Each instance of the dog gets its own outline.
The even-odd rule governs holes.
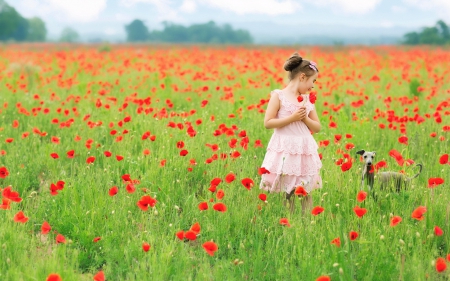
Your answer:
[[[412,177],[408,177],[401,173],[389,171],[377,173],[376,179],[380,182],[380,190],[387,189],[393,186],[398,193],[402,189],[407,187],[411,180],[419,176],[423,168],[422,164],[416,164],[419,168],[419,172]],[[363,150],[361,150],[355,153],[363,157],[363,165],[361,183],[361,189],[365,188],[364,187],[364,179],[366,179],[369,190],[373,195],[374,181],[375,183],[375,176],[373,172],[371,172],[376,153],[375,151],[371,152]]]

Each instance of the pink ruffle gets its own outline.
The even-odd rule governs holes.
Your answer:
[[[294,190],[299,186],[303,186],[306,192],[309,193],[313,190],[322,187],[322,180],[319,174],[308,176],[300,176],[280,174],[271,173],[269,174],[263,174],[262,179],[260,185],[260,189],[271,192],[283,192],[290,193]]]

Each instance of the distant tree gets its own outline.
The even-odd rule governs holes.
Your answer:
[[[149,36],[149,40],[153,41],[179,43],[183,42],[194,43],[210,43],[214,44],[233,43],[241,44],[244,43],[252,43],[253,40],[249,32],[244,30],[234,30],[230,25],[218,26],[214,21],[210,21],[203,24],[194,24],[188,27],[168,22],[163,22],[164,29],[161,31],[152,31]]]
[[[46,39],[47,31],[45,23],[41,19],[37,17],[32,17],[34,18],[28,19],[28,26],[27,41],[36,42],[41,41],[45,41]]]
[[[421,32],[411,32],[404,35],[404,39],[403,43],[409,45],[427,44],[432,45],[439,45],[450,44],[450,33],[449,28],[445,22],[441,20],[439,20],[434,27],[427,27],[423,28]]]
[[[72,43],[78,41],[79,37],[79,34],[73,29],[69,27],[67,27],[62,30],[61,35],[59,41],[62,42],[67,42]]]
[[[439,20],[436,25],[439,30],[440,33],[442,37],[445,41],[450,41],[450,32],[449,28],[445,22],[441,20]]]
[[[0,40],[4,41],[9,40],[23,41],[26,39],[28,27],[28,21],[24,18],[12,7],[7,4],[4,0],[0,0]]]
[[[136,19],[137,20],[133,20],[130,24],[125,26],[125,28],[127,35],[127,40],[128,42],[132,42],[147,41],[149,38],[149,32],[147,27],[144,23],[143,21]]]

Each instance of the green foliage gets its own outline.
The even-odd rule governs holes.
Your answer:
[[[59,41],[62,42],[72,43],[78,41],[79,37],[79,34],[74,29],[70,27],[67,27],[62,30],[61,35]]]
[[[435,45],[441,45],[450,44],[450,34],[449,29],[447,25],[444,21],[440,20],[432,27],[426,27],[420,32],[411,32],[404,35],[404,39],[403,43],[407,45],[418,45],[422,44]]]
[[[37,17],[34,17],[28,20],[28,31],[27,35],[26,40],[30,42],[36,42],[45,41],[46,39],[47,31],[45,23],[43,20]]]
[[[211,21],[203,24],[195,24],[185,27],[185,26],[169,22],[163,22],[164,27],[163,30],[154,30],[150,32],[142,21],[138,20],[134,20],[133,22],[125,27],[127,34],[127,38],[128,42],[143,41],[179,43],[199,43],[222,44],[230,44],[234,43],[239,44],[249,44],[253,42],[253,40],[249,32],[241,29],[235,30],[228,24],[219,27],[215,22]]]
[[[420,91],[419,93],[418,89],[420,87],[420,83],[418,79],[414,78],[410,80],[409,86],[410,94],[414,96],[418,96],[420,95]]]
[[[110,52],[112,49],[111,45],[106,43],[104,44],[102,44],[98,49],[99,52]]]
[[[30,19],[26,19],[21,16],[15,9],[7,4],[4,0],[0,0],[0,41],[7,41],[11,40],[16,41],[31,41],[29,42],[45,41],[46,36],[47,32],[44,22],[38,17],[34,17]]]
[[[0,41],[14,40],[19,41],[23,41],[27,38],[28,25],[28,21],[19,14],[14,8],[10,6],[4,1],[0,0]]]
[[[127,35],[127,41],[130,42],[140,42],[147,41],[149,36],[149,32],[147,27],[142,20],[134,19],[130,24],[125,26],[125,28]]]

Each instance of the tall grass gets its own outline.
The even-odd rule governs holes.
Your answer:
[[[20,203],[10,202],[10,210],[0,210],[0,280],[45,280],[50,273],[58,273],[63,280],[92,280],[97,271],[104,271],[108,280],[313,280],[325,274],[335,280],[445,280],[449,274],[435,272],[434,261],[449,254],[449,210],[448,173],[450,165],[441,165],[438,158],[449,151],[448,134],[442,127],[449,124],[449,81],[445,75],[450,52],[439,50],[419,56],[421,49],[404,50],[400,48],[349,48],[336,50],[304,49],[303,55],[318,62],[320,74],[316,88],[318,95],[316,106],[323,129],[313,137],[318,141],[330,140],[330,145],[321,147],[323,188],[312,192],[314,203],[326,209],[321,215],[301,214],[299,198],[294,214],[283,206],[283,194],[267,194],[267,203],[259,200],[259,168],[272,132],[262,127],[265,105],[260,105],[273,88],[282,88],[285,81],[281,66],[294,49],[187,48],[177,47],[165,49],[113,47],[107,52],[87,48],[20,51],[6,48],[0,52],[0,103],[0,150],[5,151],[0,158],[0,166],[8,169],[10,175],[0,180],[0,188],[11,186],[23,199]],[[424,164],[424,171],[402,192],[378,191],[378,202],[369,197],[362,204],[355,199],[360,188],[361,164],[355,152],[361,149],[377,151],[378,160],[384,159],[392,171],[404,170],[410,176],[417,171],[411,166],[400,167],[389,155],[389,150],[396,149],[407,159]],[[180,241],[175,234],[181,230],[188,230],[197,221],[202,229],[195,241]],[[143,212],[136,204],[145,193],[157,199],[155,207]],[[354,162],[351,169],[344,173],[335,161],[343,157],[339,150],[349,153]],[[387,121],[389,111],[400,117],[424,116],[424,123]],[[223,190],[226,196],[220,201],[208,190],[211,180],[217,177],[223,180],[217,188]],[[122,177],[125,173],[138,182],[135,193],[128,193]],[[9,66],[25,59],[34,63],[33,73]],[[421,95],[410,94],[411,77],[416,77],[424,89]],[[203,250],[202,243],[214,240],[219,250],[212,257]],[[411,218],[411,212],[419,206],[427,206],[425,217],[422,221]],[[65,180],[65,187],[55,196],[50,195],[50,184]],[[222,125],[236,128],[232,136],[214,134]],[[446,182],[434,188],[428,188],[428,178],[442,177]],[[25,223],[15,222],[12,217],[20,210],[30,219]],[[408,144],[399,143],[401,123],[405,125]],[[245,150],[238,135],[243,129],[250,140]],[[211,207],[219,201],[227,206],[227,212],[217,212]],[[360,218],[352,211],[355,206],[366,208],[368,213]],[[250,177],[256,184],[248,191],[240,182]],[[390,227],[390,218],[395,215],[404,218],[398,226]],[[183,141],[189,155],[179,156],[178,141]],[[41,234],[41,227],[45,220],[53,229],[46,235]],[[419,69],[425,58],[433,63],[433,69]],[[230,171],[237,176],[231,184],[223,181]],[[117,195],[109,197],[108,190],[115,185],[120,189]],[[187,134],[188,121],[197,133],[194,138]],[[208,202],[209,209],[203,212],[198,209],[199,202]],[[67,243],[56,244],[56,234],[63,234]],[[146,131],[157,137],[154,141],[141,138]],[[445,233],[441,236],[434,235],[434,226],[439,226]],[[280,218],[288,218],[291,227],[279,225]],[[152,245],[148,253],[142,250],[143,241]],[[218,144],[219,150],[215,153],[205,144]],[[349,238],[350,230],[360,234],[353,242]],[[230,148],[229,140],[237,138],[237,148]],[[218,159],[209,164],[204,161],[218,153]],[[169,122],[183,125],[183,129],[168,127]],[[94,164],[85,163],[88,156],[96,156]],[[33,127],[48,134],[44,137],[33,132]],[[338,247],[330,242],[339,237],[342,244]],[[153,116],[163,108],[168,116]],[[74,123],[61,128],[60,124],[71,119]],[[362,107],[351,106],[357,100],[363,100]],[[75,158],[68,158],[66,152],[75,150]],[[237,150],[241,157],[231,158],[229,154]],[[438,110],[442,120],[441,124],[434,120]],[[347,143],[354,143],[355,149],[345,150]],[[343,136],[340,142],[334,143],[336,133]],[[337,123],[337,128],[329,128],[330,119]],[[52,135],[59,138],[59,145],[51,141]],[[19,112],[19,105],[27,110],[28,115]],[[255,140],[261,140],[263,147],[255,147]],[[85,145],[88,139],[93,140],[90,149]],[[16,129],[12,126],[14,119],[20,124]],[[90,129],[89,122],[100,122]],[[336,112],[330,107],[344,106]],[[104,155],[105,150],[113,154],[109,158]],[[57,152],[58,160],[49,156]],[[229,156],[221,160],[221,152]],[[132,121],[123,122],[128,115]],[[117,162],[116,155],[124,156]]]

